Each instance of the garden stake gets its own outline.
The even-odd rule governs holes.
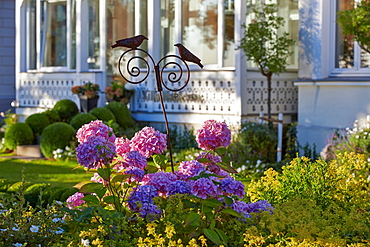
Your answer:
[[[156,90],[159,94],[159,98],[164,118],[166,128],[168,145],[170,155],[170,159],[172,172],[174,172],[174,165],[173,160],[170,133],[167,116],[163,100],[163,94],[162,96],[163,87],[170,91],[175,93],[174,97],[177,97],[177,92],[180,91],[187,86],[190,78],[190,71],[185,59],[179,56],[175,55],[167,55],[163,57],[156,63],[151,55],[146,51],[142,49],[135,47],[130,49],[123,52],[119,59],[118,66],[119,72],[123,79],[129,83],[135,84],[139,84],[145,81],[148,77],[151,71],[149,62],[147,61],[149,60],[152,62],[154,69],[156,84]],[[179,69],[178,74],[173,71],[168,73],[167,79],[171,84],[179,83],[183,76],[184,72],[181,66],[178,62],[168,61],[170,62],[165,62],[162,68],[159,66],[161,62],[170,57],[174,58],[179,59],[185,64],[187,73],[187,77],[185,81],[184,85],[179,88],[170,88],[164,83],[162,74],[167,66],[171,65]],[[148,60],[141,56],[136,55],[128,59],[126,66],[126,69],[129,74],[131,78],[130,79],[125,77],[121,70],[121,64],[122,60],[127,53],[132,51],[137,55],[136,51],[142,52],[147,55]],[[131,80],[140,75],[142,69],[146,69],[146,73],[143,78],[137,81]],[[130,67],[131,62],[136,60],[144,63],[144,68],[140,68],[139,66],[135,64]],[[125,39],[120,42],[127,40]]]

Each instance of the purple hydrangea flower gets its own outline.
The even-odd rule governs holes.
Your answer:
[[[107,163],[111,162],[115,155],[115,147],[114,143],[99,136],[95,137],[90,137],[87,141],[80,143],[76,149],[76,154],[77,160],[80,165],[84,166],[89,169],[96,169]]]
[[[183,177],[191,177],[199,175],[201,172],[206,170],[204,166],[199,162],[195,160],[190,160],[192,161],[184,161],[180,163],[177,174]]]
[[[131,140],[131,150],[135,150],[140,152],[141,153],[147,158],[154,154],[162,154],[165,149],[167,148],[167,144],[166,135],[161,133],[153,128],[151,127],[144,127],[141,131],[137,132],[133,138]]]
[[[169,184],[168,183],[167,190],[167,195],[182,194],[190,194],[191,192],[191,187],[187,182],[180,180],[176,180]]]
[[[90,137],[101,137],[113,143],[114,143],[116,138],[113,132],[112,128],[111,128],[106,125],[100,120],[97,120],[93,121],[88,124],[83,125],[77,132],[76,136],[78,140],[79,144],[80,143],[86,142]]]
[[[133,175],[127,180],[128,183],[132,183],[133,181],[140,182],[141,182],[144,176],[145,171],[136,167],[131,167],[124,171],[124,175],[125,174]]]
[[[143,185],[136,187],[131,193],[129,198],[127,201],[128,205],[131,211],[138,212],[141,206],[145,203],[152,203],[153,198],[158,196],[158,192],[153,185]]]
[[[233,209],[245,217],[249,218],[251,217],[249,213],[247,211],[247,206],[248,204],[242,201],[235,201],[231,204],[231,208]]]
[[[143,184],[151,185],[154,186],[156,190],[162,194],[167,194],[167,189],[168,185],[177,180],[177,176],[170,172],[156,172],[158,173],[153,173],[145,175],[143,180]]]
[[[206,121],[205,121],[201,129],[197,131],[196,136],[196,140],[199,146],[199,148],[207,150],[214,150],[217,148],[222,147],[226,147],[230,144],[231,136],[231,132],[228,128],[225,122],[219,122],[215,120],[208,120]]]
[[[159,217],[162,212],[161,211],[156,205],[149,203],[143,203],[139,210],[140,216],[143,218],[148,218],[151,220],[153,220]]]
[[[256,202],[247,204],[246,209],[247,212],[250,213],[257,213],[263,211],[270,211],[271,213],[273,212],[273,208],[271,204],[266,200],[261,200]]]
[[[230,177],[228,177],[221,180],[221,186],[222,190],[226,192],[226,193],[233,194],[239,197],[239,198],[243,198],[243,197],[245,194],[244,188],[244,184],[241,182],[234,179]]]
[[[216,197],[219,195],[217,186],[215,185],[211,179],[205,178],[201,178],[199,179],[191,182],[191,193],[196,196],[200,198],[204,199],[212,197]]]
[[[84,194],[79,192],[76,192],[76,193],[68,197],[66,201],[69,209],[72,209],[81,205],[85,203],[85,201],[81,199],[84,197]]]
[[[132,167],[136,167],[144,170],[147,165],[147,161],[146,157],[142,155],[139,151],[130,151],[126,153],[123,153],[121,161],[120,159],[115,167],[116,171],[120,171],[124,169]]]

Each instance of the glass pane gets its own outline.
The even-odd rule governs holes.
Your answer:
[[[172,54],[175,54],[175,48],[177,48],[173,45],[176,43],[175,37],[176,39],[175,28],[175,9],[174,0],[161,0],[161,57]]]
[[[66,60],[67,55],[66,48],[67,50],[66,37],[66,1],[55,1],[51,2],[45,1],[43,3],[42,23],[43,31],[42,49],[43,58],[42,66],[66,66],[67,62]]]
[[[29,1],[29,4],[27,10],[27,39],[22,41],[25,42],[28,40],[27,55],[28,60],[27,69],[36,69],[36,57],[37,59],[36,50],[37,52],[36,45],[36,36],[37,38],[36,31],[36,0],[31,0],[33,1]]]
[[[74,0],[72,0],[71,3],[72,4],[71,9],[71,48],[71,54],[70,63],[71,69],[76,69],[76,1]]]
[[[99,22],[99,0],[89,0],[88,3],[89,22],[88,27],[89,28],[88,35],[88,61],[87,61],[89,69],[99,69],[100,67],[100,34],[99,27],[100,29]]]
[[[234,67],[235,65],[235,55],[234,57],[235,51],[234,29],[234,15],[235,17],[234,8],[234,0],[225,0],[224,3],[224,14],[225,18],[224,23],[224,37],[223,62],[223,66],[226,67]]]
[[[182,33],[182,42],[184,46],[201,59],[203,64],[217,64],[217,55],[218,45],[217,41],[218,29],[217,23],[218,13],[218,0],[189,0],[182,2],[183,10]]]
[[[131,37],[135,35],[135,17],[134,12],[135,8],[134,1],[109,0],[111,1],[107,1],[107,50],[107,70],[109,75],[119,76],[118,65],[118,60],[122,53],[124,49],[120,48],[111,49],[111,45],[115,44],[115,41],[125,38]]]
[[[343,35],[340,27],[337,24],[336,38],[335,59],[335,68],[353,68],[354,66],[354,41],[353,36],[349,35]],[[337,10],[339,11],[347,9],[350,7],[349,1],[347,0],[338,0],[337,5]]]

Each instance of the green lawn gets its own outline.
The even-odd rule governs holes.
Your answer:
[[[35,160],[29,161],[31,160],[12,159],[4,157],[0,157],[0,178],[4,178],[13,181],[21,181],[22,177],[22,170],[24,171],[23,173],[25,181],[28,181],[34,183],[48,183],[52,186],[72,187],[77,183],[81,181],[90,180],[92,174],[88,174],[80,167],[76,161],[69,161]],[[74,168],[78,166],[75,170]]]

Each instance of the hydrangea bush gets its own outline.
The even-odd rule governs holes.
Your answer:
[[[222,228],[226,225],[225,219],[231,219],[242,222],[251,217],[250,213],[265,211],[272,212],[272,206],[266,201],[251,203],[243,201],[245,191],[243,183],[234,179],[233,175],[236,171],[231,167],[226,155],[226,147],[230,144],[231,132],[225,123],[209,119],[195,135],[199,146],[203,150],[196,159],[179,162],[171,172],[169,159],[163,154],[167,147],[167,136],[151,127],[145,127],[129,139],[115,136],[112,129],[98,119],[80,128],[77,133],[79,144],[76,150],[77,161],[88,171],[94,173],[90,181],[82,182],[75,186],[80,190],[67,200],[70,215],[75,219],[81,219],[81,215],[87,216],[92,207],[115,211],[123,215],[128,222],[140,218],[149,223],[162,222],[174,217],[170,211],[166,209],[173,200],[177,200],[176,208],[181,204],[182,213],[178,216],[180,221],[177,225],[178,238],[186,242],[203,237],[218,245],[228,243],[228,238]],[[142,242],[149,241],[143,237]]]

